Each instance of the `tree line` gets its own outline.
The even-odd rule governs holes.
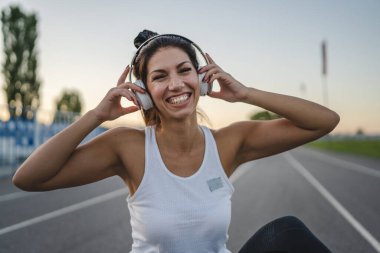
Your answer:
[[[2,62],[3,83],[2,88],[5,93],[9,114],[11,119],[34,120],[36,116],[36,112],[40,106],[41,97],[40,95],[41,81],[38,75],[38,52],[37,48],[38,30],[38,18],[36,13],[26,13],[18,5],[13,5],[6,8],[1,11],[1,18],[3,41],[3,49],[4,59]],[[63,90],[59,98],[55,101],[56,105],[56,109],[54,121],[58,121],[64,118],[70,121],[74,120],[73,114],[68,112],[80,113],[82,109],[82,104],[79,92],[75,90]]]

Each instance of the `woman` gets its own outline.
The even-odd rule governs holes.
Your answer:
[[[181,37],[167,35],[152,39],[140,48],[133,64],[134,75],[144,83],[144,89],[126,80],[130,70],[129,65],[118,80],[117,86],[111,89],[100,103],[78,120],[37,149],[19,168],[13,178],[13,184],[26,191],[45,191],[88,184],[117,174],[131,190],[127,199],[131,217],[133,243],[131,252],[229,252],[225,245],[228,238],[227,232],[230,220],[230,198],[234,189],[228,179],[239,165],[245,162],[280,153],[316,139],[332,131],[339,121],[339,116],[334,112],[318,104],[297,98],[263,91],[243,85],[222,69],[207,55],[209,64],[199,69],[194,49],[190,43]],[[270,121],[241,121],[217,130],[211,130],[198,124],[196,108],[200,94],[199,74],[205,74],[203,80],[210,84],[217,79],[220,86],[220,92],[210,92],[208,96],[231,102],[242,102],[258,106],[280,115],[284,118]],[[295,217],[284,217],[266,225],[252,237],[239,252],[329,252],[327,248]],[[147,127],[143,130],[124,127],[112,129],[83,145],[78,145],[91,131],[102,123],[139,110],[137,94],[149,94],[155,107],[143,112]],[[139,45],[155,34],[144,30],[135,40],[135,46]],[[120,100],[123,96],[136,105],[125,108],[121,107]]]

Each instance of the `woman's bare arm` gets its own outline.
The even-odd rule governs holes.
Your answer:
[[[251,88],[247,88],[246,97],[241,101],[243,102],[255,105],[275,113],[284,117],[276,120],[239,122],[232,127],[240,129],[239,133],[242,137],[242,143],[238,159],[240,164],[244,162],[279,153],[288,150],[324,136],[333,130],[339,122],[339,116],[334,111],[313,102],[290,96],[267,92]]]
[[[113,120],[123,115],[137,111],[139,109],[136,105],[123,108],[120,103],[121,98],[123,97],[137,104],[136,98],[130,89],[141,92],[142,89],[131,83],[124,83],[129,72],[129,66],[123,72],[118,81],[116,87],[110,89],[106,95],[96,108],[86,113],[85,115],[42,145],[34,152],[25,161],[16,172],[13,178],[13,183],[18,187],[27,191],[43,191],[74,186],[81,185],[93,182],[115,175],[119,172],[120,163],[114,142],[117,142],[117,137],[113,136],[116,131],[108,131],[86,144],[78,146],[86,136],[103,122],[109,120]],[[131,133],[137,130],[130,130]]]
[[[117,159],[108,146],[109,142],[106,138],[107,134],[87,144],[78,147],[79,143],[94,129],[100,124],[92,111],[90,111],[77,121],[50,139],[31,154],[19,168],[13,177],[13,183],[18,187],[27,191],[43,191],[74,186],[89,183],[116,174],[113,165],[116,165]]]
[[[235,168],[242,163],[282,152],[319,138],[333,130],[339,122],[339,115],[325,107],[310,101],[290,96],[268,92],[244,86],[229,74],[225,72],[207,55],[211,63],[201,69],[200,73],[207,72],[205,76],[205,80],[210,83],[217,80],[220,85],[220,91],[209,94],[212,97],[222,99],[229,102],[242,102],[257,106],[278,114],[284,118],[267,121],[252,121],[238,122],[231,125],[216,132],[216,136],[224,136],[220,139],[224,143],[230,145],[222,145],[222,154],[230,154],[224,163],[231,174]]]

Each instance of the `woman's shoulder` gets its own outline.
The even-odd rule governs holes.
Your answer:
[[[145,147],[145,128],[121,127],[115,127],[103,133],[108,136],[107,141],[108,139],[108,146],[117,156],[120,160],[119,172],[119,176],[129,185],[133,180],[137,180],[136,177],[142,177],[141,172],[143,172],[144,162],[145,157],[144,153]]]
[[[145,131],[146,127],[137,127],[121,126],[122,127],[117,127],[109,129],[109,132],[114,136],[118,136],[122,135],[134,137],[144,137],[145,135]]]
[[[135,154],[143,154],[145,149],[145,128],[120,127],[116,127],[109,130],[110,140],[109,147],[115,151],[121,159],[127,163],[133,161],[140,160],[141,157]]]
[[[248,132],[256,122],[242,121],[240,122],[236,122],[224,127],[217,129],[210,129],[211,132],[215,140],[221,162],[227,174],[227,175],[231,175],[234,170],[238,165],[237,162],[237,158]]]
[[[238,152],[248,137],[254,135],[255,129],[260,125],[260,121],[238,121],[240,122],[235,122],[227,126],[217,129],[210,129],[216,142],[219,149],[222,150],[226,150],[234,153]]]
[[[119,143],[129,144],[136,145],[140,143],[144,143],[145,141],[145,128],[122,127],[116,127],[108,130],[104,133],[104,137],[109,140],[114,144]]]

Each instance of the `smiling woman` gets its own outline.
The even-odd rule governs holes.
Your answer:
[[[157,34],[144,29],[135,39],[135,45],[138,49],[131,63],[133,73],[135,77],[139,79],[135,82],[139,87],[144,88],[148,87],[144,84],[152,83],[155,91],[159,91],[156,86],[163,87],[164,82],[174,75],[169,75],[171,65],[175,66],[174,72],[178,72],[178,76],[192,78],[199,68],[199,64],[197,59],[195,47],[205,59],[206,63],[209,62],[207,58],[200,48],[200,47],[185,37],[174,35],[157,36]],[[150,95],[150,89],[146,89],[148,94],[144,95],[139,93],[135,93],[139,101],[143,108],[142,112],[146,125],[155,125],[160,126],[160,118],[156,106],[153,106],[154,101]],[[199,80],[192,80],[192,83],[196,82],[200,82],[200,95],[206,95],[212,90],[212,85],[203,81],[204,74],[198,75]],[[186,92],[182,95],[177,95],[170,98],[171,104],[178,105],[187,100],[192,97],[190,92]],[[180,78],[170,80],[169,88],[172,90],[179,88],[184,82]],[[202,116],[202,113],[198,110],[197,112]],[[146,106],[141,101],[146,101]],[[129,79],[131,83],[131,73]],[[166,98],[167,102],[169,102],[169,98]],[[161,52],[165,49],[165,53]]]
[[[197,89],[199,83],[197,71],[191,63],[191,62],[185,60],[189,58],[182,50],[175,48],[169,48],[160,50],[151,58],[147,67],[148,69],[147,89],[149,90],[156,109],[160,112],[161,117],[171,117],[175,118],[188,116],[188,114],[196,112],[196,108],[199,96],[199,89]],[[158,67],[162,69],[155,69]]]
[[[44,191],[87,184],[116,175],[120,177],[130,189],[127,200],[131,218],[133,244],[131,253],[159,252],[174,253],[183,252],[214,253],[231,253],[226,246],[231,215],[231,197],[235,189],[228,178],[243,163],[280,153],[316,139],[332,131],[339,122],[339,116],[334,112],[318,104],[294,97],[268,92],[245,86],[225,71],[206,53],[207,65],[199,68],[193,42],[179,35],[158,35],[145,30],[136,38],[138,49],[131,65],[124,70],[114,88],[110,89],[101,102],[92,110],[37,149],[19,168],[13,178],[14,184],[25,191]],[[299,219],[289,216],[275,220],[266,225],[250,238],[239,253],[271,252],[330,252]],[[199,124],[196,109],[201,95],[230,102],[240,102],[261,107],[283,117],[272,121],[240,121],[221,129],[214,130]],[[146,128],[141,130],[128,127],[113,128],[84,145],[78,145],[91,131],[102,123],[139,110],[145,115]],[[125,108],[120,105],[121,98],[125,98],[136,104]],[[125,80],[132,71],[138,80],[134,83]],[[218,81],[220,89],[217,93],[211,89],[213,81]],[[145,101],[152,101],[147,107]]]

